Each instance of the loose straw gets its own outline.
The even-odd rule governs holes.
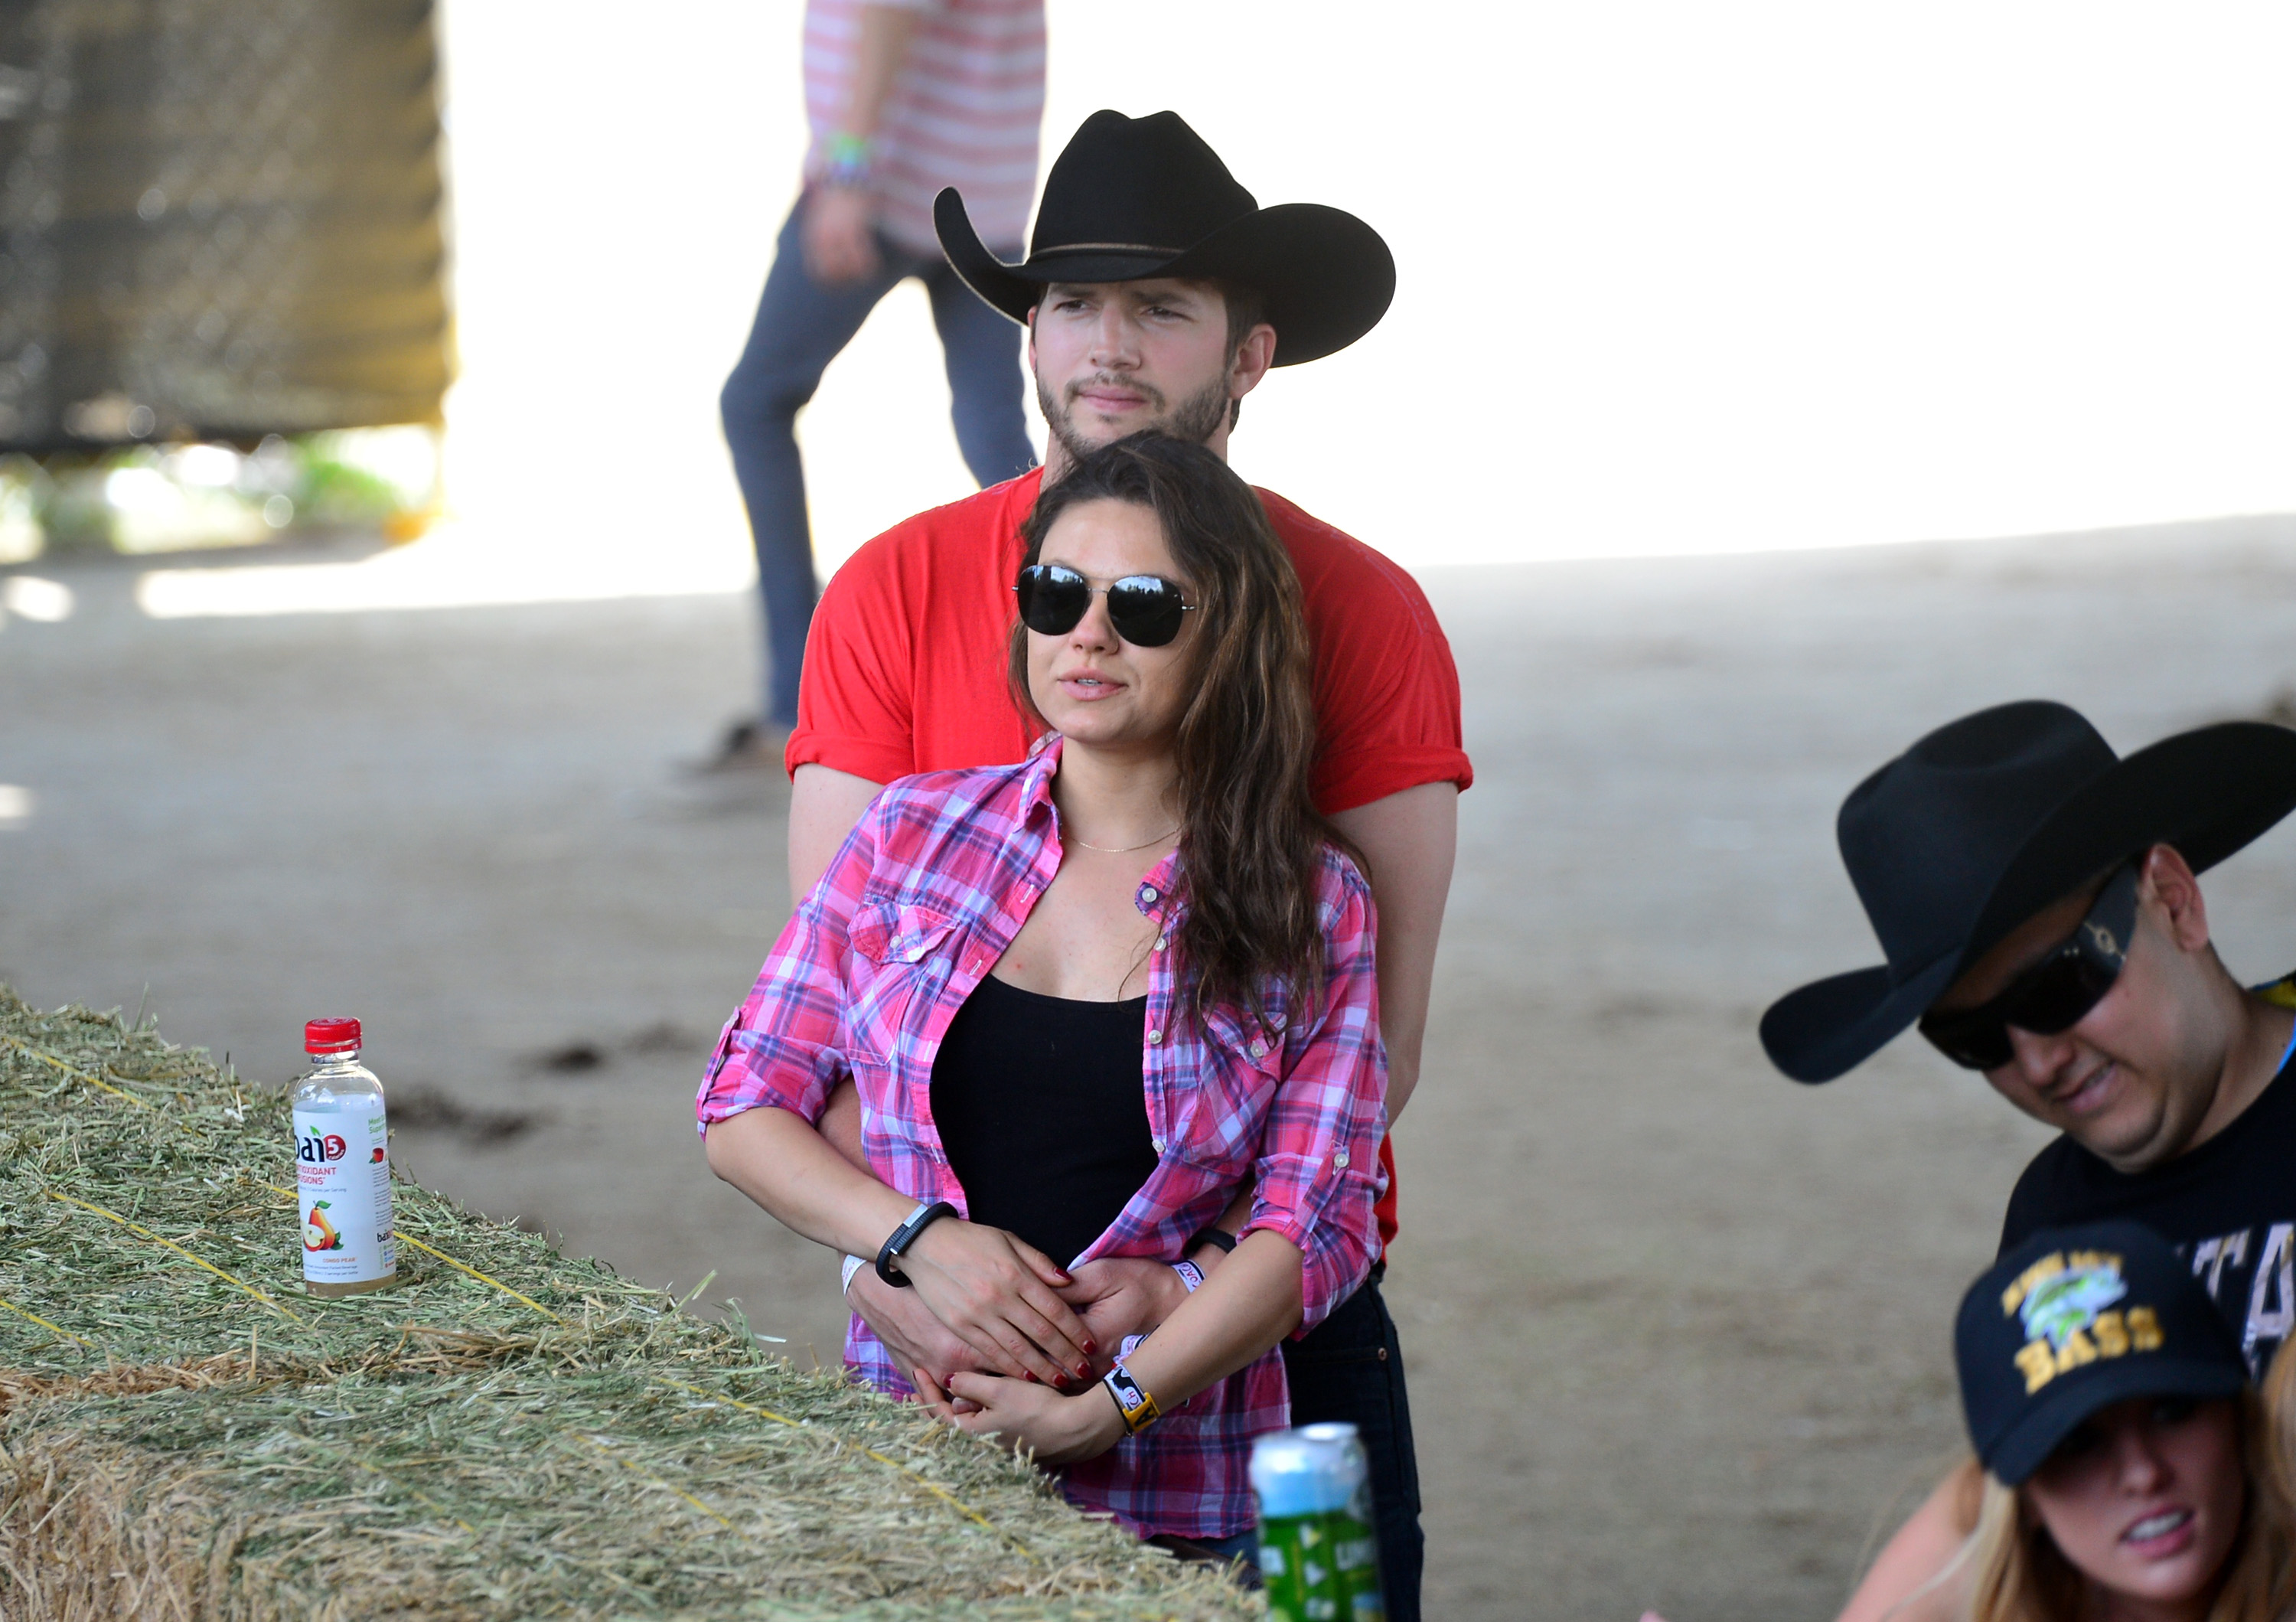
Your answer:
[[[43,1190],[47,1197],[100,1216],[173,1251],[196,1266],[217,1276],[298,1324],[308,1327],[308,1321],[258,1289],[209,1262],[181,1245],[107,1208],[50,1189]]]
[[[0,1297],[0,1308],[4,1308],[88,1349],[94,1349],[91,1343],[43,1317]]]
[[[652,1485],[671,1492],[698,1511],[720,1523],[729,1530],[738,1531],[734,1523],[695,1496],[660,1477],[652,1474],[621,1454],[618,1454],[594,1437],[577,1432],[567,1432],[575,1439],[584,1442]]]
[[[1016,1536],[996,1525],[956,1496],[911,1467],[876,1450],[849,1443],[776,1412],[676,1380],[657,1376],[657,1381],[806,1432],[830,1442],[832,1446],[856,1451],[901,1473],[947,1503],[969,1520],[1008,1542],[1032,1563],[1042,1564],[1036,1553]]]
[[[489,1275],[403,1232],[398,1232],[396,1237],[513,1298],[555,1322],[562,1324],[568,1322],[562,1316]]]
[[[422,1503],[472,1536],[479,1536],[477,1528],[428,1495],[401,1479],[394,1473],[367,1460],[335,1449],[300,1430],[295,1433],[307,1444],[346,1463],[373,1471],[400,1490]]]
[[[73,1077],[143,1109],[153,1108],[150,1103],[34,1045],[5,1033],[0,1033],[0,1041]]]

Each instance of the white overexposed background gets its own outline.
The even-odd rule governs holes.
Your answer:
[[[1387,321],[1343,355],[1270,378],[1234,442],[1239,468],[1412,565],[1815,546],[2053,531],[2296,508],[2296,142],[2284,76],[2296,52],[2296,12],[2284,4],[2150,5],[1935,0],[1923,7],[1642,0],[1420,12],[1347,0],[1053,0],[1046,162],[1093,109],[1180,110],[1264,202],[1321,201],[1361,213],[1393,244],[1401,287]],[[804,138],[797,56],[801,6],[697,0],[659,7],[447,0],[443,13],[462,377],[449,401],[447,523],[435,538],[359,566],[326,590],[274,580],[274,607],[738,588],[748,579],[748,540],[715,412],[794,191]],[[885,301],[800,420],[824,573],[873,532],[971,487],[947,424],[947,395],[923,297],[913,283]]]

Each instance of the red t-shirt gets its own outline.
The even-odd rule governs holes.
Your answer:
[[[1039,470],[911,519],[867,543],[838,571],[818,603],[806,650],[798,722],[785,751],[788,769],[814,763],[882,783],[915,773],[1009,762],[1024,758],[1035,734],[1016,707],[1007,683],[1009,635],[1017,616],[1011,587],[1023,552],[1021,532],[1042,480]],[[1472,769],[1463,746],[1458,681],[1448,644],[1418,584],[1391,560],[1264,489],[1258,493],[1299,574],[1313,649],[1319,746],[1314,791],[1326,815],[1353,808],[1426,782],[1472,783]],[[1383,1243],[1394,1238],[1396,1199],[1391,1150],[1382,1147],[1390,1182],[1378,1210]]]

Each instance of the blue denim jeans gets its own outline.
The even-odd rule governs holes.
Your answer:
[[[1389,1622],[1419,1622],[1423,1546],[1415,1458],[1398,1335],[1379,1291],[1384,1264],[1375,1266],[1369,1280],[1306,1337],[1283,1342],[1293,1425],[1341,1421],[1357,1425],[1368,1458],[1379,1542],[1382,1579]]]
[[[823,373],[887,293],[912,274],[924,282],[944,355],[956,438],[967,467],[983,487],[1010,479],[1036,465],[1024,420],[1020,329],[971,292],[940,256],[918,254],[879,237],[880,269],[869,279],[832,286],[816,283],[806,269],[799,236],[802,199],[784,224],[745,350],[720,392],[721,418],[752,530],[764,607],[767,650],[763,717],[785,727],[795,721],[803,651],[817,591],[802,467],[794,434],[795,415],[814,396]]]

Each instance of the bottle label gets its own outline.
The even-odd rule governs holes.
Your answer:
[[[395,1251],[385,1116],[380,1099],[372,1107],[355,1110],[297,1110],[293,1111],[305,1278],[307,1282],[333,1284],[370,1282],[395,1273]]]

